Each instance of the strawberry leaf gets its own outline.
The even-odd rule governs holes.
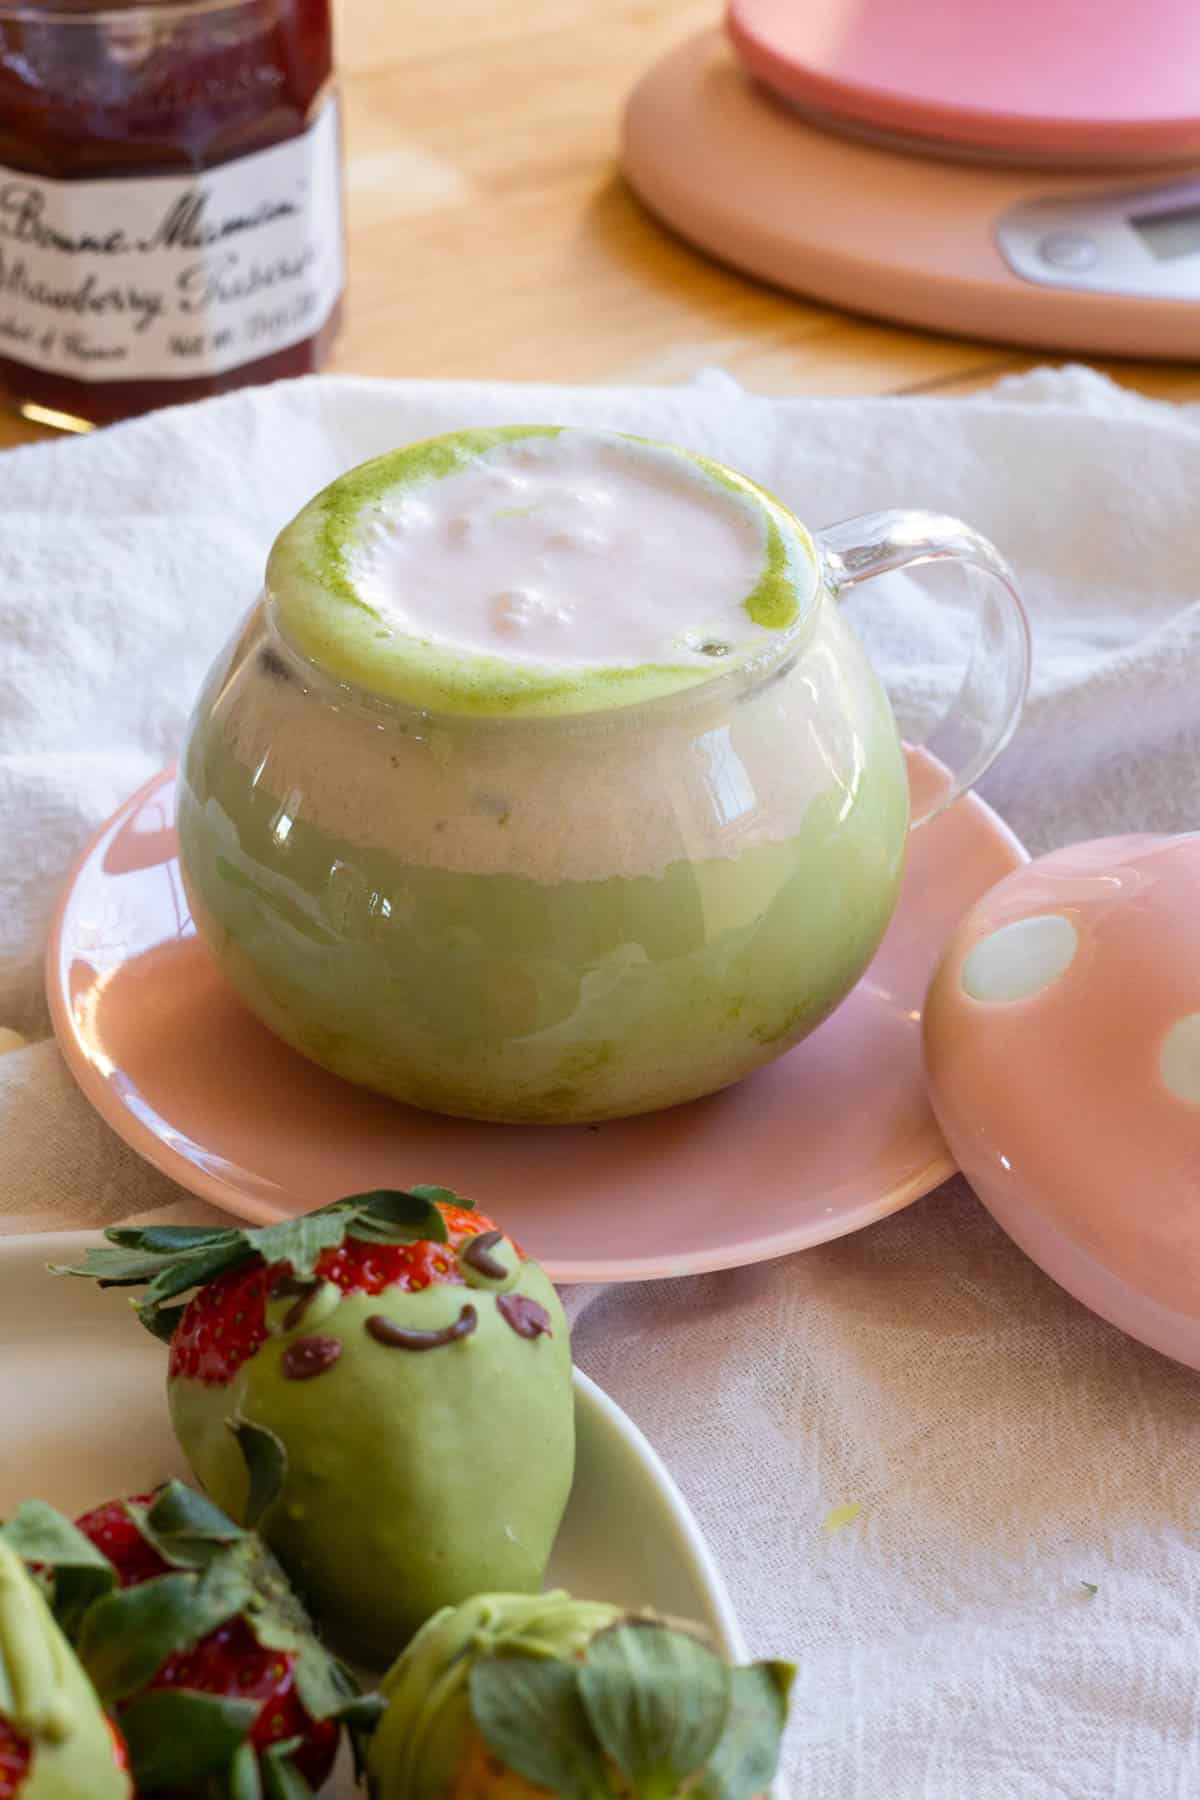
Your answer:
[[[205,1284],[246,1257],[245,1239],[257,1234],[237,1233],[236,1238],[243,1241],[230,1244],[216,1243],[198,1248],[160,1266],[149,1282],[141,1304],[142,1309],[155,1307],[163,1301]]]
[[[159,1689],[141,1696],[120,1714],[137,1793],[177,1785],[193,1792],[205,1781],[232,1773],[232,1766],[246,1745],[252,1761],[257,1759],[247,1741],[259,1711],[258,1701],[224,1698],[182,1689]]]
[[[245,1741],[235,1753],[225,1781],[226,1792],[223,1800],[265,1800],[258,1754],[253,1742]]]
[[[128,1590],[115,1591],[96,1602],[84,1617],[78,1648],[80,1658],[106,1706],[132,1694],[148,1682],[170,1655],[198,1640],[192,1624],[195,1578],[183,1573],[170,1573]]]
[[[286,1447],[274,1432],[236,1415],[225,1423],[236,1440],[246,1466],[249,1478],[249,1490],[245,1510],[246,1524],[253,1529],[281,1492],[286,1482],[288,1465]]]
[[[204,1636],[240,1613],[253,1595],[241,1560],[227,1556],[211,1565],[202,1577],[177,1571],[104,1596],[90,1607],[82,1619],[78,1648],[79,1656],[106,1707],[141,1690],[171,1655],[194,1646]]]
[[[305,1612],[270,1555],[264,1556],[256,1586],[259,1599],[248,1613],[248,1621],[259,1645],[292,1656],[296,1691],[309,1716],[316,1719],[347,1719],[359,1730],[375,1723],[374,1697],[363,1696],[353,1675],[319,1642]]]
[[[296,1750],[302,1746],[304,1740],[298,1737],[272,1744],[262,1755],[261,1764],[266,1800],[312,1800],[312,1788],[290,1759]]]
[[[117,1574],[107,1558],[67,1519],[44,1501],[25,1501],[0,1531],[5,1541],[28,1564],[35,1564],[48,1573],[51,1603],[56,1619],[68,1637],[74,1638],[87,1607],[117,1587]]]
[[[439,1204],[451,1205],[467,1211],[476,1210],[474,1201],[448,1188],[442,1186],[419,1184],[409,1188],[407,1192],[420,1198]]]
[[[156,1307],[149,1309],[137,1308],[138,1314],[141,1321],[159,1340],[169,1345],[186,1310],[186,1305],[181,1304],[173,1307]]]
[[[601,1632],[592,1640],[578,1678],[579,1695],[593,1732],[606,1755],[630,1780],[634,1792],[648,1800],[671,1800],[686,1779],[705,1764],[721,1737],[730,1707],[730,1671],[721,1659],[699,1639],[654,1623],[628,1622]]]
[[[795,1666],[781,1662],[765,1662],[731,1670],[731,1704],[725,1728],[699,1785],[694,1790],[695,1800],[748,1800],[766,1790],[777,1770],[781,1740],[788,1713],[788,1696],[795,1673]]]
[[[355,1221],[353,1235],[386,1233],[391,1241],[447,1241],[447,1227],[436,1203],[439,1198],[450,1204],[458,1204],[457,1196],[447,1189],[417,1189],[413,1190],[375,1190],[355,1197],[352,1203]]]
[[[85,1567],[106,1571],[114,1583],[115,1573],[107,1559],[73,1523],[47,1503],[39,1500],[29,1500],[22,1503],[0,1530],[0,1536],[27,1562],[48,1563],[58,1567]]]
[[[122,1248],[89,1248],[81,1265],[48,1265],[51,1273],[96,1278],[102,1286],[142,1285],[165,1269],[218,1248],[237,1250],[246,1235],[239,1229],[224,1231],[197,1244],[190,1241],[173,1248],[146,1249],[140,1241],[146,1233],[128,1230],[121,1231]],[[191,1228],[182,1227],[177,1229],[191,1236]],[[160,1239],[169,1228],[160,1228],[157,1235]],[[112,1241],[113,1231],[104,1234]]]
[[[475,1662],[469,1673],[469,1696],[472,1715],[488,1746],[509,1770],[567,1800],[610,1800],[614,1793],[599,1745],[595,1740],[579,1697],[575,1665],[532,1656],[489,1657]]]
[[[360,1785],[365,1777],[368,1745],[386,1709],[387,1703],[381,1693],[362,1694],[345,1705],[338,1716],[345,1726],[350,1740],[356,1780]]]
[[[306,1640],[300,1646],[294,1671],[297,1691],[306,1711],[315,1719],[339,1717],[362,1698],[357,1684],[343,1666],[331,1656],[313,1636],[306,1634]]]
[[[218,1544],[236,1543],[246,1538],[248,1533],[228,1517],[205,1496],[178,1480],[170,1480],[158,1493],[145,1516],[159,1546],[178,1543],[183,1547],[200,1542]]]
[[[77,1636],[84,1618],[91,1605],[111,1591],[116,1580],[115,1571],[88,1567],[60,1567],[54,1575],[51,1604],[57,1623],[72,1642]]]
[[[254,1247],[268,1264],[285,1261],[291,1264],[293,1274],[302,1279],[313,1276],[317,1258],[324,1249],[339,1246],[347,1234],[348,1211],[319,1211],[249,1233]]]
[[[216,1549],[197,1581],[194,1602],[197,1619],[196,1641],[228,1620],[242,1614],[257,1604],[257,1573],[267,1554],[249,1537],[236,1547]]]
[[[104,1233],[111,1247],[90,1249],[80,1265],[49,1265],[53,1273],[95,1279],[103,1286],[144,1286],[146,1291],[137,1305],[138,1318],[155,1335],[169,1341],[182,1315],[179,1307],[167,1308],[164,1303],[202,1286],[255,1256],[269,1263],[288,1263],[299,1278],[310,1276],[322,1251],[340,1245],[348,1235],[379,1242],[447,1241],[447,1230],[438,1203],[472,1206],[448,1188],[420,1187],[409,1190],[375,1190],[341,1199],[315,1211],[262,1228],[214,1230],[205,1227],[113,1227]]]
[[[140,1533],[172,1568],[192,1573],[201,1573],[219,1556],[238,1544],[250,1541],[250,1535],[235,1524],[205,1497],[176,1479],[164,1485],[147,1505],[128,1499],[123,1505]]]
[[[240,1236],[240,1228],[220,1227],[148,1227],[115,1227],[104,1233],[111,1243],[152,1253],[167,1253],[174,1257],[184,1250]]]

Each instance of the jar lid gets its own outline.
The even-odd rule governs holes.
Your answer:
[[[151,13],[156,19],[190,18],[207,13],[245,11],[252,7],[267,8],[273,12],[278,9],[279,0],[0,0],[0,23],[17,21],[35,24],[62,22],[93,22],[109,18]]]
[[[1158,0],[1144,9],[1123,0],[1090,0],[1086,7],[1035,0],[977,0],[951,8],[936,0],[729,0],[728,23],[734,46],[750,72],[814,119],[859,131],[887,133],[971,155],[1101,166],[1185,160],[1200,150],[1200,91],[1196,75],[1196,0]]]

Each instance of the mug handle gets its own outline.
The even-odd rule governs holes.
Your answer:
[[[914,796],[913,828],[939,815],[982,776],[1010,740],[1017,726],[1029,686],[1031,655],[1029,623],[1010,566],[989,541],[965,523],[951,516],[901,508],[862,515],[827,527],[814,534],[828,590],[835,601],[853,586],[882,574],[933,561],[957,561],[992,577],[985,585],[972,655],[955,701],[921,747],[937,761],[946,776],[929,799],[919,807]]]

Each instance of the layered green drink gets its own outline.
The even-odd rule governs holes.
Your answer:
[[[611,434],[533,428],[458,434],[377,459],[325,489],[280,536],[269,562],[266,595],[209,680],[193,721],[180,781],[180,850],[195,923],[242,997],[283,1039],[337,1074],[430,1110],[501,1121],[600,1120],[655,1109],[715,1091],[783,1052],[825,1017],[861,975],[892,913],[902,868],[909,805],[903,758],[889,706],[853,635],[824,590],[810,537],[783,507],[747,480],[686,453]]]

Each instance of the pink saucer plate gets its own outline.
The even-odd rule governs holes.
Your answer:
[[[920,1051],[924,991],[954,928],[975,900],[1027,858],[1021,844],[984,802],[970,793],[914,834],[898,912],[870,969],[842,1006],[809,1039],[732,1089],[661,1113],[597,1126],[503,1126],[432,1116],[347,1084],[303,1059],[260,1024],[229,989],[192,926],[176,856],[174,772],[152,778],[100,831],[74,870],[56,913],[47,954],[47,985],[54,1028],[69,1067],[95,1109],[136,1151],[180,1185],[242,1219],[265,1224],[357,1191],[422,1182],[446,1185],[478,1199],[561,1282],[639,1280],[699,1273],[774,1258],[859,1229],[919,1199],[955,1169],[926,1099]],[[908,760],[914,796],[941,780],[938,766],[918,750]]]

